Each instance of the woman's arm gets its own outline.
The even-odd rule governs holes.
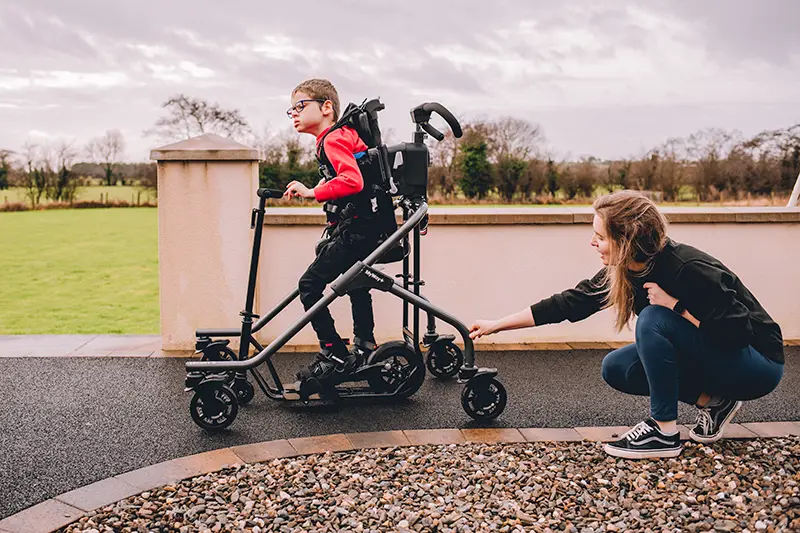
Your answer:
[[[749,343],[753,335],[749,309],[739,298],[736,289],[736,279],[733,274],[716,265],[701,261],[692,261],[685,264],[679,273],[677,280],[680,285],[686,287],[687,296],[685,304],[698,322],[701,333],[720,345],[744,346]]]
[[[534,304],[529,308],[506,316],[498,320],[477,320],[470,328],[473,339],[503,331],[561,322],[565,320],[576,322],[584,319],[599,311],[603,307],[608,290],[604,283],[606,270],[602,269],[592,278],[581,281],[576,287],[553,295]]]
[[[690,322],[696,327],[699,328],[700,326],[700,321],[692,315],[691,314],[688,310],[684,310],[681,314],[681,316]]]
[[[517,312],[506,316],[497,320],[477,320],[470,328],[470,338],[475,339],[482,337],[480,336],[488,335],[507,330],[518,329],[535,326],[535,322],[530,308],[529,307]]]
[[[673,310],[678,302],[678,299],[669,294],[665,291],[655,282],[648,282],[644,284],[644,288],[648,290],[648,300],[653,305],[659,305],[667,308]],[[700,327],[700,321],[696,318],[685,308],[679,315],[698,328]]]

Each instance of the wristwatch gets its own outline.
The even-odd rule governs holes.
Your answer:
[[[673,307],[673,311],[679,315],[683,315],[682,314],[686,309],[682,302],[678,300]]]

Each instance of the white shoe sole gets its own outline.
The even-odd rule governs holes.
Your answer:
[[[638,452],[636,451],[616,448],[607,444],[604,447],[604,451],[608,454],[615,457],[630,459],[648,459],[671,458],[679,456],[682,451],[682,446],[674,449],[654,450],[643,450]]]
[[[721,424],[718,433],[714,436],[701,436],[696,434],[692,428],[689,433],[691,440],[702,443],[707,444],[715,442],[719,440],[723,437],[726,428],[732,419],[743,405],[743,401],[737,401],[731,411]]]

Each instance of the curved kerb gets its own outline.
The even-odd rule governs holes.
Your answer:
[[[618,438],[629,427],[604,427],[432,429],[353,433],[275,440],[224,448],[178,458],[107,478],[54,497],[0,521],[0,533],[49,533],[77,521],[86,513],[130,497],[190,478],[245,464],[329,452],[342,452],[373,448],[457,444],[470,442],[485,443],[560,442],[604,442]],[[762,422],[758,423],[731,424],[727,429],[725,439],[773,438],[800,435],[800,422]],[[689,428],[680,425],[682,439],[687,439]]]

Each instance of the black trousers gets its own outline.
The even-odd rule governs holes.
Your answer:
[[[377,247],[378,237],[370,227],[368,222],[357,220],[348,221],[341,227],[333,231],[328,239],[318,247],[317,256],[299,280],[300,299],[306,311],[322,298],[324,288],[358,261],[362,260]],[[354,332],[354,336],[367,341],[374,342],[374,319],[370,289],[362,288],[353,290],[348,293],[351,303]],[[326,308],[321,310],[312,318],[311,323],[321,344],[341,344],[342,340],[335,328],[334,319]]]

